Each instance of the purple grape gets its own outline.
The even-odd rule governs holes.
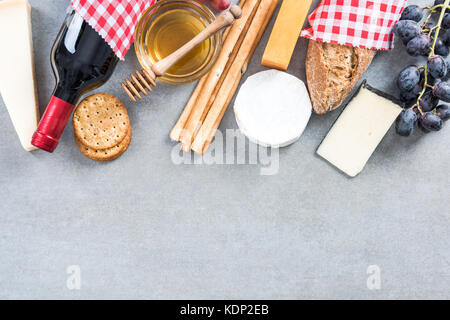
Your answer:
[[[446,29],[450,29],[450,15],[448,14],[446,14],[443,19],[442,24],[441,23],[442,28]]]
[[[449,105],[439,105],[436,109],[436,114],[444,121],[446,121],[450,119],[450,110],[448,106]]]
[[[446,81],[450,78],[450,62],[448,61],[446,61],[447,69],[447,75],[441,80]],[[431,85],[433,85],[432,83]]]
[[[400,20],[395,26],[394,30],[395,32],[400,38],[404,44],[406,44],[412,39],[420,35],[421,30],[420,26],[416,21],[410,20]]]
[[[422,55],[426,56],[429,53],[432,43],[431,39],[428,36],[424,35],[418,35],[409,41],[406,48],[407,51],[409,55],[416,56]]]
[[[450,103],[450,86],[447,82],[441,81],[437,83],[436,83],[433,88],[433,95],[443,101]]]
[[[400,97],[401,101],[405,102],[408,107],[409,107],[416,103],[418,97],[423,89],[423,87],[419,84],[417,84],[412,90],[408,91],[400,91]]]
[[[427,82],[428,84],[432,86],[436,83],[440,81],[439,79],[436,79],[429,74],[428,73]]]
[[[427,64],[428,70],[430,74],[433,78],[440,79],[444,78],[447,74],[447,66],[445,61],[443,57],[438,55],[436,55],[429,58]]]
[[[422,127],[427,130],[432,131],[437,131],[441,130],[443,126],[443,122],[441,118],[435,114],[431,112],[426,112],[420,117],[419,121]]]
[[[442,35],[442,39],[445,45],[450,46],[450,32],[448,31],[447,31]]]
[[[431,85],[430,86],[434,85],[437,81],[441,81],[440,80],[433,78],[430,73],[428,73],[427,78],[427,84]],[[425,71],[424,69],[420,69],[420,83],[423,83],[425,80]]]
[[[438,80],[434,78],[429,74],[427,76],[427,84],[432,85],[438,81]],[[421,68],[420,71],[420,83],[424,82],[425,78],[425,73],[424,69]]]
[[[402,91],[409,91],[411,90],[419,83],[420,79],[420,72],[417,66],[411,65],[402,70],[399,75],[397,79],[397,84],[398,88]]]
[[[419,104],[423,112],[428,112],[434,109],[438,105],[439,101],[439,99],[435,97],[432,93],[432,91],[426,91],[421,98],[421,99],[419,102]]]
[[[427,134],[431,132],[431,131],[423,127],[422,123],[420,122],[422,121],[417,121],[418,127],[423,133]]]
[[[409,5],[402,12],[400,20],[412,20],[416,22],[420,22],[423,17],[423,13],[421,8],[419,6],[415,5]]]
[[[445,46],[443,39],[442,41],[441,37],[437,37],[439,38],[436,40],[435,48],[435,52],[436,54],[444,57],[448,56],[449,52],[449,49],[446,44]]]
[[[414,130],[414,126],[417,120],[417,116],[415,112],[410,109],[406,109],[402,111],[402,112],[399,116],[396,121],[396,132],[401,136],[407,137],[411,135],[412,134]]]

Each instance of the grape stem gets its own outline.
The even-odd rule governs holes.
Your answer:
[[[443,8],[447,8],[450,3],[450,0],[445,0],[444,5],[441,11],[437,25],[434,27],[436,30],[433,40],[433,45],[432,43],[431,51],[429,57],[435,56],[434,55],[434,51],[435,47],[440,31],[442,22],[444,18],[446,10]]]
[[[427,24],[431,17],[434,12],[433,8],[429,8],[430,11],[426,19],[425,20],[423,25],[426,26],[426,24]]]
[[[428,16],[425,21],[425,25],[428,22],[432,15],[438,8],[442,8],[437,24],[432,28],[431,28],[429,32],[429,37],[434,29],[436,30],[434,35],[433,40],[428,59],[434,56],[436,52],[434,52],[437,40],[441,29],[441,25],[445,15],[445,8],[449,8],[450,0],[445,0],[444,4],[437,5],[431,8]],[[433,88],[428,82],[428,71],[426,63],[425,65],[420,67],[424,69],[424,82],[423,89],[420,94],[418,98],[416,103],[411,108],[417,107],[417,108],[422,116],[424,114],[420,105],[421,100],[426,91],[427,88]]]

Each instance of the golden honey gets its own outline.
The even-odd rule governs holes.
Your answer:
[[[183,9],[175,9],[166,12],[155,19],[153,23],[148,29],[146,37],[146,43],[147,53],[152,61],[159,61],[172,53],[189,41],[206,28],[206,24],[196,13]],[[194,49],[171,68],[168,73],[174,75],[181,74],[185,75],[192,74],[203,67],[211,51],[211,40],[210,38]]]
[[[214,15],[207,7],[195,0],[163,0],[158,2],[145,13],[139,22],[136,30],[135,47],[137,56],[143,68],[147,68],[171,54],[188,42],[207,27],[215,19]],[[164,82],[175,84],[185,83],[197,80],[208,71],[217,58],[221,47],[221,34],[216,34],[195,48],[172,67],[164,76],[158,79]]]

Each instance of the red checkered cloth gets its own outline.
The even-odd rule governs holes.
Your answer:
[[[133,41],[137,23],[144,11],[156,2],[156,0],[72,0],[72,6],[83,18],[87,22],[102,36],[111,47],[119,58],[123,60]]]
[[[392,28],[399,19],[407,0],[323,0],[316,9],[309,17],[310,27],[302,31],[301,36],[321,42],[333,43],[371,49],[382,50],[389,50],[393,49],[393,45],[394,36]]]

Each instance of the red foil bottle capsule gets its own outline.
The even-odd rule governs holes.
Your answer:
[[[57,81],[56,87],[47,108],[33,137],[32,144],[37,147],[48,152],[53,152],[56,148],[73,111],[74,106],[82,95],[103,85],[111,76],[119,60],[111,48],[100,35],[72,9],[68,15],[63,26],[58,35],[51,52],[51,61],[54,74]]]
[[[59,142],[59,140],[69,120],[74,108],[74,106],[54,96],[53,95],[40,122],[37,130],[33,136],[32,144],[37,147],[48,152],[53,152],[56,148]]]

